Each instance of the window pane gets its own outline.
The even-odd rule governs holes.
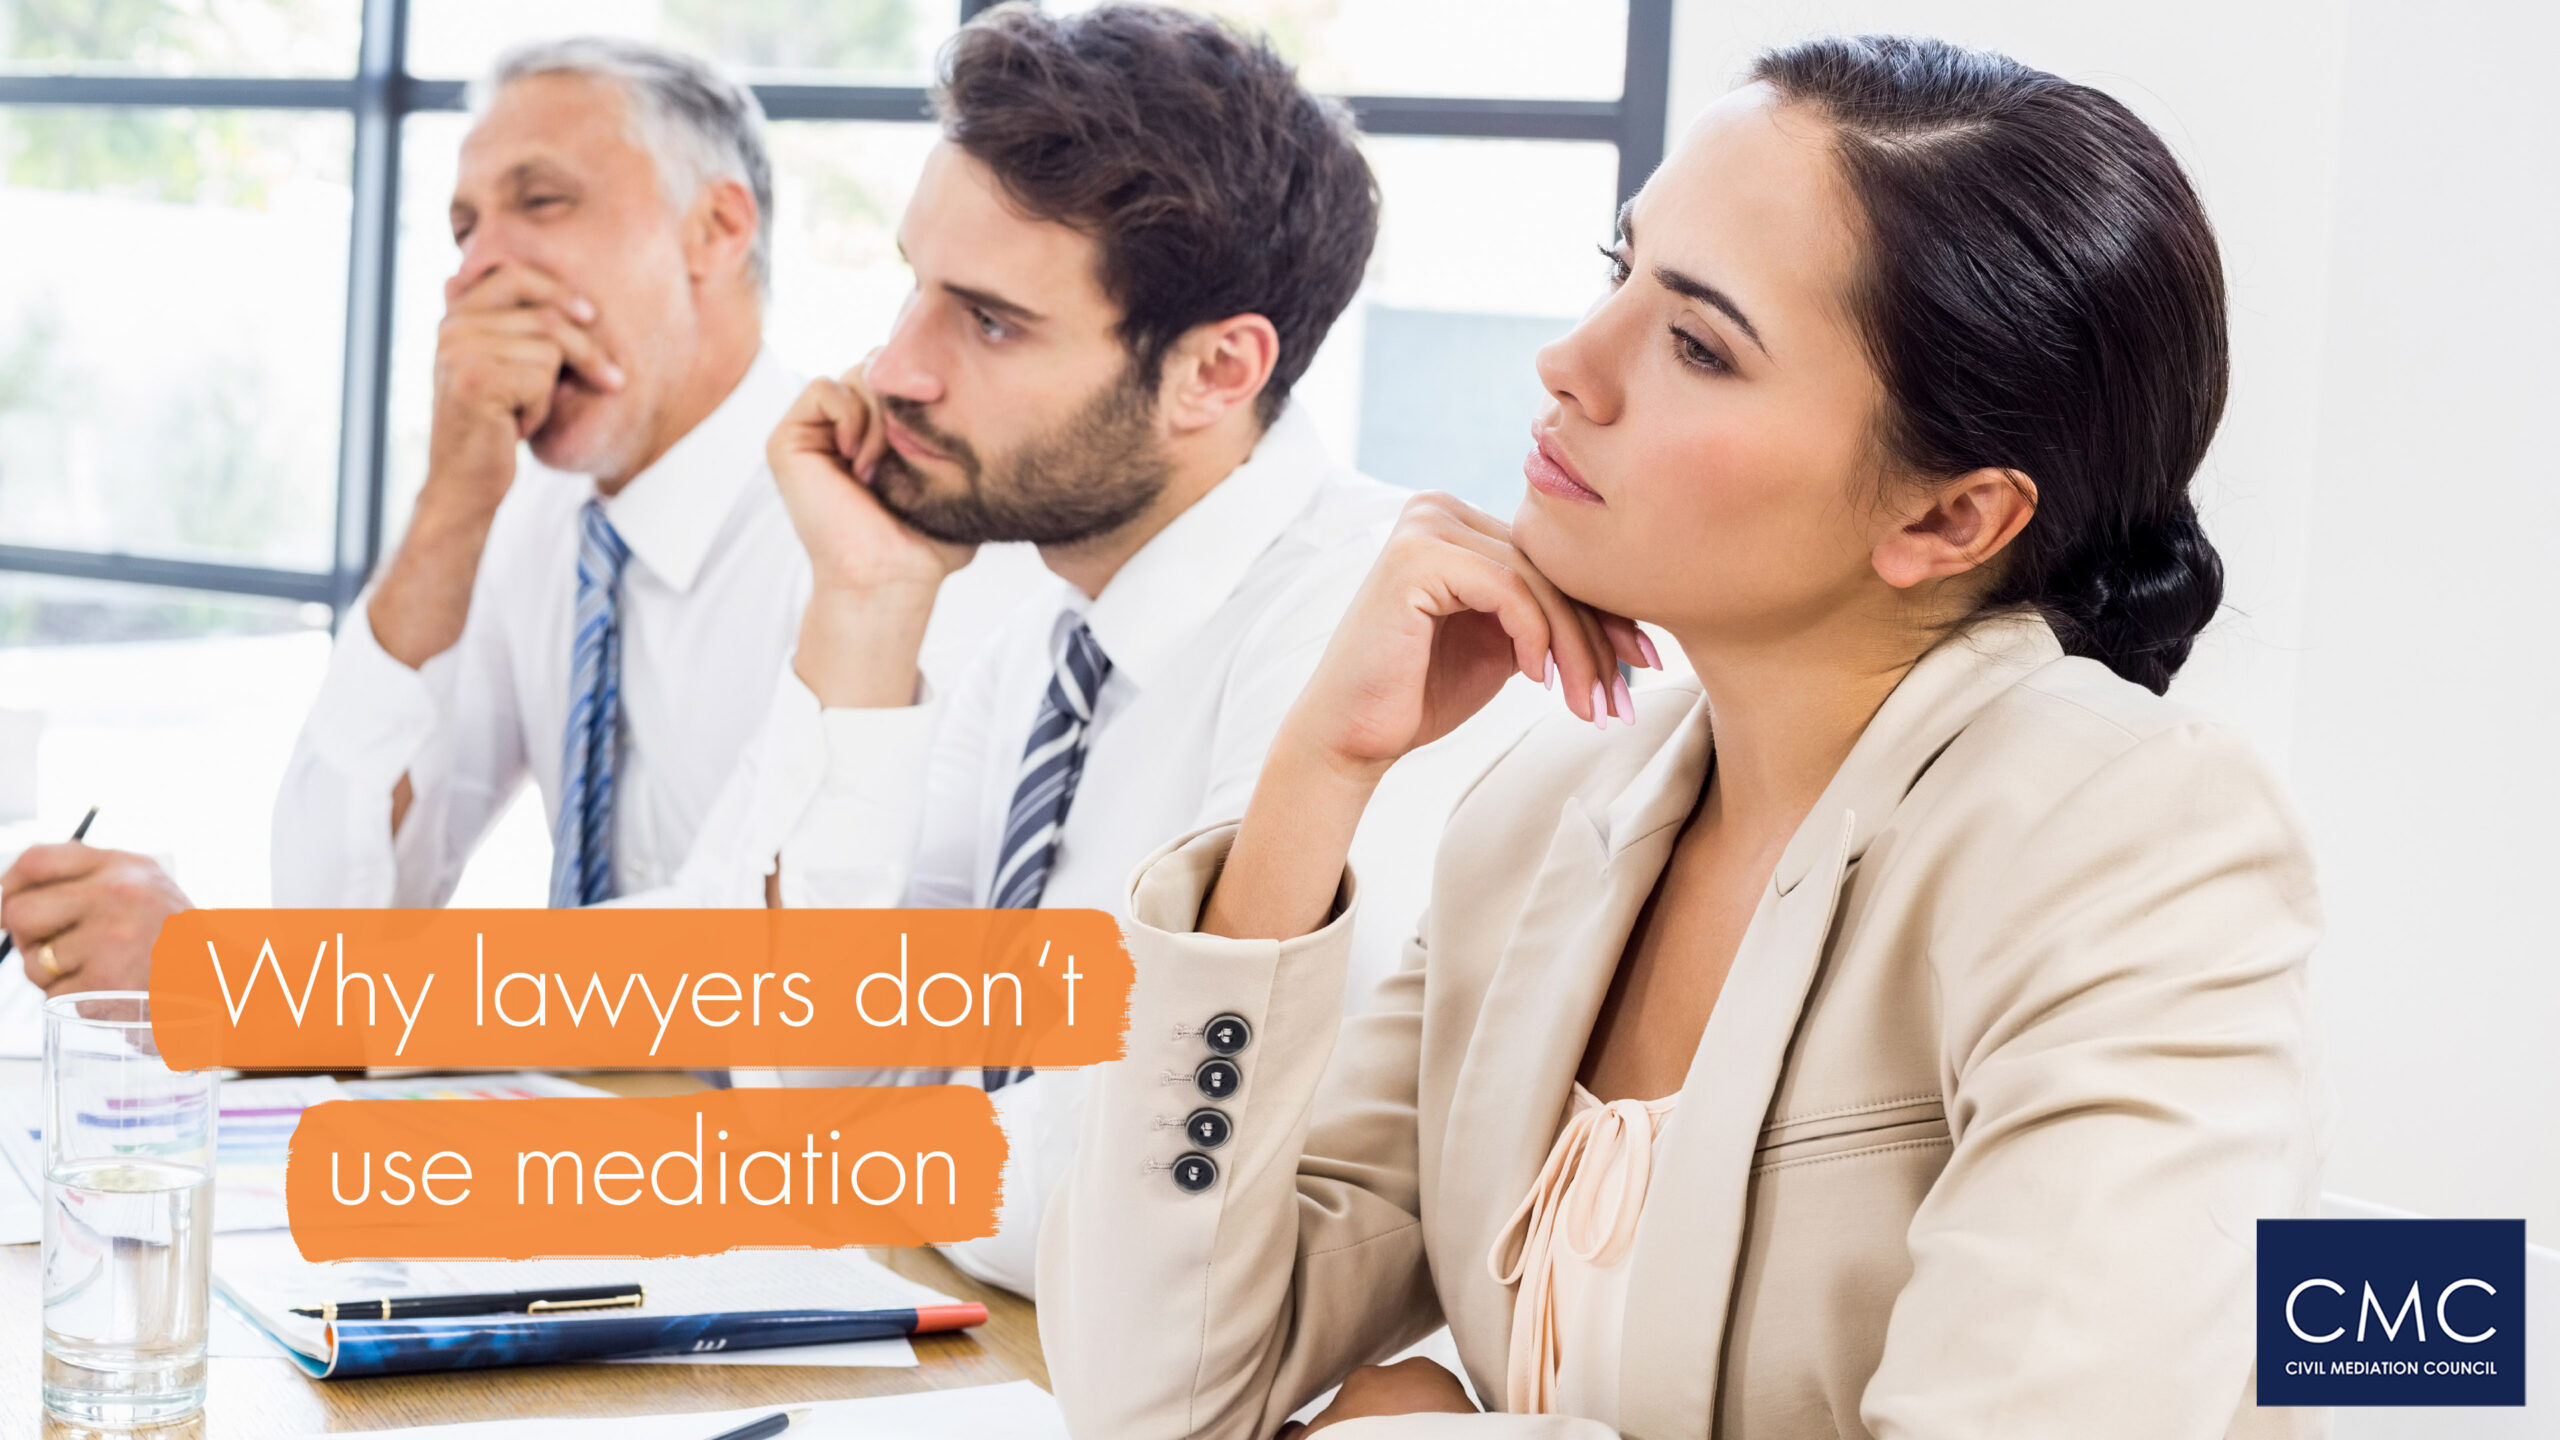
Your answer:
[[[1527,420],[1545,400],[1533,367],[1536,349],[1564,332],[1599,292],[1605,267],[1593,248],[1609,239],[1615,206],[1616,150],[1604,144],[1373,136],[1364,143],[1385,197],[1382,232],[1365,285],[1296,389],[1335,453],[1396,484],[1450,490],[1504,514],[1518,503]],[[803,373],[831,373],[852,363],[885,335],[912,280],[895,251],[894,228],[935,131],[924,125],[784,121],[770,129],[776,176],[775,281],[767,343]],[[454,253],[443,217],[465,117],[443,114],[413,116],[406,130],[387,538],[396,541],[424,476],[435,330]]]
[[[1325,93],[1549,99],[1615,99],[1623,88],[1626,0],[1177,0],[1183,7],[1219,14],[1270,36],[1276,47],[1298,65],[1305,83]],[[1089,9],[1097,0],[1052,0],[1046,8],[1062,12]]]
[[[0,697],[13,710],[38,712],[41,718],[0,721],[0,783],[13,803],[0,812],[0,854],[26,843],[63,840],[91,804],[101,809],[89,840],[158,857],[197,904],[253,906],[270,903],[268,828],[278,782],[328,659],[327,607],[255,598],[20,575],[0,576]]]
[[[446,215],[454,183],[459,143],[469,124],[466,116],[449,113],[419,113],[403,121],[400,186],[392,302],[393,336],[387,415],[382,555],[387,558],[404,533],[425,473],[432,400],[432,365],[437,327],[443,313],[442,284],[454,271],[457,254]]]
[[[1375,477],[1416,489],[1445,489],[1498,514],[1509,515],[1520,499],[1528,420],[1546,401],[1534,367],[1536,349],[1566,332],[1600,291],[1605,267],[1593,248],[1609,238],[1614,210],[1616,150],[1608,145],[1373,136],[1365,145],[1384,197],[1381,235],[1364,289],[1336,326],[1296,391],[1335,451]]]
[[[805,374],[836,373],[884,338],[912,281],[895,245],[894,229],[936,131],[926,124],[779,122],[769,129],[775,188],[773,297],[766,318],[766,340],[782,359]],[[433,349],[443,307],[442,286],[456,260],[445,217],[466,117],[449,113],[412,116],[405,131],[386,504],[386,546],[397,542],[423,480],[431,417]]]
[[[350,122],[345,114],[47,107],[0,109],[0,212],[8,216],[10,263],[0,267],[0,531],[14,543],[208,558],[323,571],[331,562],[348,235]]]
[[[360,0],[0,0],[0,70],[22,72],[138,73],[160,75],[350,75],[355,71],[360,25]]]
[[[328,605],[255,596],[114,583],[34,574],[0,572],[0,649],[281,635],[328,629],[332,615]],[[39,691],[0,684],[0,696],[15,705],[42,701]]]
[[[798,76],[884,84],[923,84],[935,49],[957,23],[957,0],[412,0],[408,65],[415,74],[454,77],[477,76],[507,48],[527,40],[577,34],[631,35],[682,47],[764,79]]]
[[[914,281],[897,250],[895,230],[937,130],[929,125],[786,122],[772,127],[776,183],[775,276],[773,302],[767,315],[767,340],[781,357],[805,373],[839,373],[885,340]]]

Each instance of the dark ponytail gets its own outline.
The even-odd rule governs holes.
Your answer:
[[[2016,469],[2036,483],[2038,511],[2008,548],[1986,608],[2037,608],[2070,653],[2094,658],[2153,691],[2164,691],[2220,604],[2224,574],[2187,491],[2221,417],[2229,382],[2225,294],[2218,250],[2197,196],[2159,136],[2112,97],[1999,56],[1922,38],[1821,38],[1762,56],[1751,75],[1830,123],[1844,175],[1864,214],[1866,263],[1853,302],[1888,398],[1880,439],[1893,458],[1926,476],[1950,477],[1985,468]]]

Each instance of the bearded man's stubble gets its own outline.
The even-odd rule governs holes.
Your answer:
[[[1154,434],[1155,389],[1134,362],[1057,430],[1029,441],[991,465],[967,441],[931,425],[921,404],[901,397],[882,397],[881,406],[903,427],[951,459],[961,472],[958,487],[938,486],[894,448],[882,452],[869,486],[886,509],[919,532],[949,544],[1027,542],[1039,545],[1072,545],[1106,534],[1132,521],[1155,501],[1169,482],[1170,468]]]

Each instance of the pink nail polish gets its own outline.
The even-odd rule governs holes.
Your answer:
[[[1548,691],[1554,691],[1556,687],[1556,661],[1551,651],[1546,654],[1544,661],[1543,682]]]
[[[1644,655],[1650,668],[1661,670],[1663,666],[1659,653],[1654,643],[1647,634],[1638,629],[1637,636],[1640,649]]]
[[[1607,707],[1608,699],[1605,687],[1599,681],[1594,682],[1591,698],[1592,719],[1595,727],[1603,731],[1607,730],[1609,717]]]
[[[1634,715],[1631,690],[1625,677],[1622,673],[1615,681],[1614,690],[1617,715],[1621,723],[1632,727]]]

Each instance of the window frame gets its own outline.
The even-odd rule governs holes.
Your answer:
[[[411,114],[464,109],[464,82],[419,78],[407,72],[408,0],[362,0],[357,73],[345,78],[175,77],[73,74],[0,74],[0,106],[238,109],[344,111],[353,117],[352,197],[333,558],[328,571],[222,563],[142,554],[0,543],[0,571],[285,599],[329,605],[334,625],[358,596],[382,557],[393,283],[396,273],[402,122]],[[1628,0],[1621,95],[1608,101],[1354,95],[1341,97],[1369,135],[1599,142],[1616,147],[1618,200],[1630,197],[1662,159],[1668,106],[1672,0]],[[769,120],[929,121],[928,91],[921,87],[812,83],[753,84]],[[964,24],[997,0],[959,0],[957,23]]]

